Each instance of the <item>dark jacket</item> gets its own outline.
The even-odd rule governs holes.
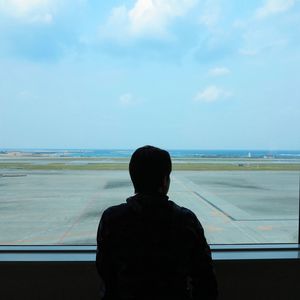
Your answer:
[[[127,199],[127,203],[111,207],[104,211],[99,225],[97,237],[97,257],[96,261],[98,272],[105,284],[105,300],[138,300],[149,299],[153,300],[164,299],[180,300],[191,299],[217,299],[217,286],[212,264],[210,249],[206,241],[203,229],[195,214],[186,208],[180,207],[173,202],[168,200],[168,196],[147,196],[138,194]]]

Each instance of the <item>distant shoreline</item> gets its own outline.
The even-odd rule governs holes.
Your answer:
[[[125,159],[129,159],[134,150],[128,149],[53,149],[6,149],[2,148],[0,151],[0,158],[57,158],[86,159],[84,158],[93,159]],[[173,159],[250,159],[248,160],[257,159],[275,159],[288,160],[293,159],[300,160],[300,150],[222,150],[194,150],[184,149],[182,150],[168,150]]]
[[[49,171],[53,170],[58,171],[63,171],[106,170],[128,170],[129,158],[111,158],[105,157],[101,158],[97,157],[83,158],[44,157],[24,157],[20,156],[2,157],[0,156],[0,176],[7,171]],[[232,158],[217,158],[219,159],[203,158],[192,159],[186,158],[173,158],[173,170],[188,171],[300,171],[300,159],[288,160],[273,159],[241,158],[236,159]]]

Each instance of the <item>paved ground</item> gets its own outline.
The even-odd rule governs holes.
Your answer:
[[[125,201],[126,197],[132,194],[133,190],[126,171],[20,171],[0,170],[5,176],[0,177],[0,244],[95,244],[96,232],[100,216],[105,208]],[[214,244],[247,243],[285,243],[296,242],[298,233],[299,172],[269,171],[257,171],[211,172],[179,171],[173,173],[171,187],[169,195],[173,201],[194,211],[203,224],[209,242]]]

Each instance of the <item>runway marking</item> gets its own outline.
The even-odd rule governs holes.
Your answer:
[[[186,185],[176,178],[176,179],[174,178],[177,182],[181,184],[187,191],[196,195],[208,205],[214,207],[217,211],[221,212],[224,216],[228,217],[231,221],[231,224],[244,235],[249,236],[247,237],[255,243],[259,243],[260,241],[256,238],[254,237],[242,228],[240,227],[238,223],[236,223],[236,220],[230,216],[217,206],[210,201],[206,199],[198,193],[194,191],[191,191]]]
[[[225,215],[233,221],[249,221],[253,222],[258,221],[298,221],[298,219],[290,218],[284,218],[286,219],[278,218],[280,219],[272,218],[252,219],[239,219],[235,218],[230,215],[213,203],[206,198],[201,195],[197,192],[193,191],[193,193],[197,195],[200,198],[208,203],[216,209]]]
[[[224,231],[224,228],[212,225],[206,225],[205,227],[208,232],[220,232]]]
[[[271,225],[266,225],[262,226],[258,226],[257,229],[263,231],[272,231],[273,230],[273,226]]]
[[[258,221],[298,221],[298,218],[284,218],[286,219],[280,218],[269,218],[251,219],[247,219],[243,218],[243,219],[238,218],[238,219],[232,216],[215,204],[211,201],[206,198],[199,193],[195,191],[190,190],[186,185],[176,178],[174,178],[177,182],[184,186],[185,189],[189,192],[194,194],[200,198],[202,200],[211,206],[234,222],[239,221],[257,222]]]
[[[196,191],[192,191],[192,193],[199,197],[201,199],[209,204],[224,215],[230,219],[230,220],[235,221],[237,220],[223,210],[213,203],[201,195],[197,192]]]
[[[195,195],[200,198],[200,199],[204,201],[204,203],[208,204],[208,205],[213,207],[217,212],[221,213],[222,216],[225,216],[229,218],[230,220],[234,221],[236,220],[224,211],[221,209],[216,205],[201,195],[197,192],[189,189],[183,182],[179,180],[175,177],[173,175],[173,179],[183,186],[187,192],[189,192]]]
[[[66,237],[69,236],[70,233],[74,227],[80,223],[82,217],[95,202],[99,197],[101,194],[101,192],[98,192],[93,195],[91,200],[89,201],[88,202],[84,208],[83,208],[81,212],[68,229],[63,233],[59,239],[58,238],[57,244],[61,244]],[[95,238],[96,240],[96,235]]]

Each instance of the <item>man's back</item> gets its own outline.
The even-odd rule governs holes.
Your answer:
[[[217,289],[212,267],[210,251],[205,239],[202,227],[194,214],[187,209],[179,207],[165,196],[143,196],[138,194],[127,199],[127,203],[109,208],[103,214],[99,226],[97,238],[98,249],[97,254],[97,267],[100,275],[104,280],[106,288],[105,299],[174,299],[216,299]]]

